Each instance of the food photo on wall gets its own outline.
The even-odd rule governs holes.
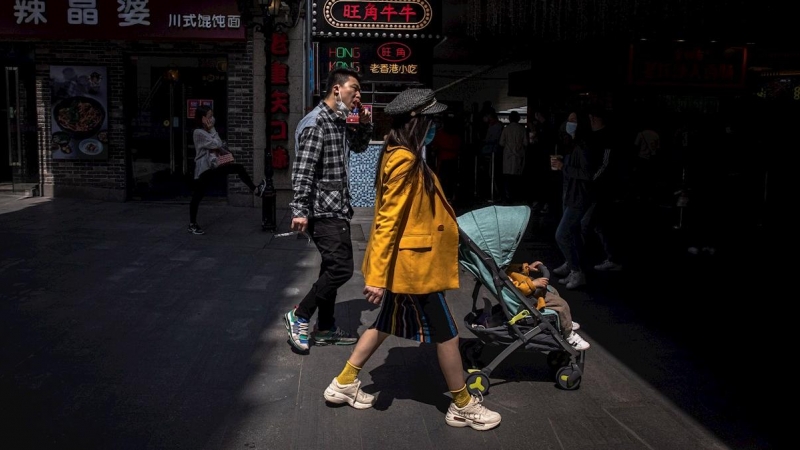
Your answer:
[[[106,67],[92,66],[50,66],[51,90],[51,148],[53,160],[88,159],[108,159],[108,115],[107,111],[108,97]]]

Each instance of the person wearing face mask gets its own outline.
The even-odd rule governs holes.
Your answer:
[[[359,73],[340,67],[332,71],[327,78],[327,96],[300,121],[295,132],[296,157],[292,170],[293,199],[290,205],[292,212],[292,230],[307,233],[314,242],[322,257],[319,277],[299,304],[284,314],[284,324],[291,344],[297,351],[306,352],[312,342],[316,345],[353,345],[358,339],[335,324],[334,310],[338,289],[352,277],[354,268],[353,253],[350,231],[350,221],[353,215],[348,177],[350,152],[362,152],[367,149],[373,130],[369,110],[360,106],[361,90]],[[354,109],[358,109],[358,123],[347,123],[347,117]],[[317,327],[309,331],[310,319],[317,312]]]
[[[377,319],[363,334],[341,372],[323,392],[324,400],[336,404],[348,404],[360,410],[373,407],[375,397],[363,391],[358,375],[371,356],[389,335],[416,341],[436,344],[438,361],[452,398],[445,420],[449,426],[488,430],[500,425],[501,415],[482,406],[482,398],[471,396],[467,390],[459,349],[458,327],[445,298],[445,290],[459,288],[458,247],[458,227],[454,210],[446,200],[438,179],[426,163],[422,153],[425,142],[431,138],[431,116],[444,111],[447,106],[438,102],[431,89],[409,89],[400,93],[384,110],[393,120],[377,169],[375,184],[376,194],[373,224],[362,267],[365,280],[364,295],[370,303],[381,306]]]
[[[205,232],[197,223],[197,216],[199,204],[215,177],[235,174],[239,176],[240,180],[248,186],[255,196],[262,196],[267,183],[265,179],[256,187],[242,164],[232,163],[218,165],[217,160],[220,154],[229,153],[215,128],[215,118],[212,110],[205,106],[199,106],[195,112],[195,119],[197,126],[193,133],[193,140],[196,154],[195,161],[194,189],[190,206],[190,224],[188,228],[189,233],[202,236]]]
[[[586,141],[591,129],[586,116],[571,113],[564,127],[565,134],[562,141],[564,150],[563,158],[551,157],[551,168],[562,172],[564,178],[563,211],[555,236],[557,244],[564,257],[566,262],[552,271],[553,274],[564,277],[558,280],[560,284],[565,284],[567,289],[574,289],[586,284],[586,277],[583,270],[585,255],[582,231],[582,220],[594,202],[593,182],[599,166],[598,161],[591,153]]]

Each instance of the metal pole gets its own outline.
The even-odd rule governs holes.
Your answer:
[[[265,96],[264,101],[266,129],[265,137],[266,141],[264,152],[264,177],[266,180],[266,186],[262,198],[262,230],[270,232],[274,232],[277,228],[276,217],[276,191],[273,181],[274,170],[273,168],[271,148],[272,142],[272,136],[271,93],[272,86],[271,81],[271,69],[272,57],[271,50],[272,38],[274,27],[274,17],[270,12],[268,6],[262,4],[263,18],[263,26],[262,30],[264,38],[265,72]]]
[[[491,160],[490,191],[490,202],[494,203],[494,185],[495,163],[495,155],[493,152],[491,155]]]

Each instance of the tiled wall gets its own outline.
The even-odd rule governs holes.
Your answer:
[[[383,144],[370,144],[365,152],[359,153],[352,153],[350,163],[350,181],[352,204],[355,207],[373,207],[375,190],[374,185],[376,169],[380,154]]]

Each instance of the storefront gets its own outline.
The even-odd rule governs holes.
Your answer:
[[[0,131],[0,181],[35,182],[45,196],[73,196],[119,201],[181,198],[189,195],[194,168],[194,150],[191,137],[194,128],[193,111],[200,104],[214,107],[218,132],[227,140],[235,158],[253,172],[253,49],[236,3],[210,0],[174,0],[170,2],[94,0],[66,0],[62,2],[27,1],[6,3],[0,10],[0,66],[2,70],[2,125]],[[222,180],[211,195],[250,195],[245,187]]]
[[[374,199],[374,174],[383,137],[388,130],[389,122],[382,109],[400,92],[410,87],[420,86],[431,87],[433,72],[433,48],[441,39],[441,2],[424,0],[390,1],[339,0],[312,1],[312,25],[311,29],[314,67],[312,79],[313,92],[317,101],[327,92],[326,79],[331,70],[342,67],[357,71],[362,77],[362,104],[371,109],[375,127],[371,145],[365,153],[352,155],[350,177],[354,206],[371,207]]]

